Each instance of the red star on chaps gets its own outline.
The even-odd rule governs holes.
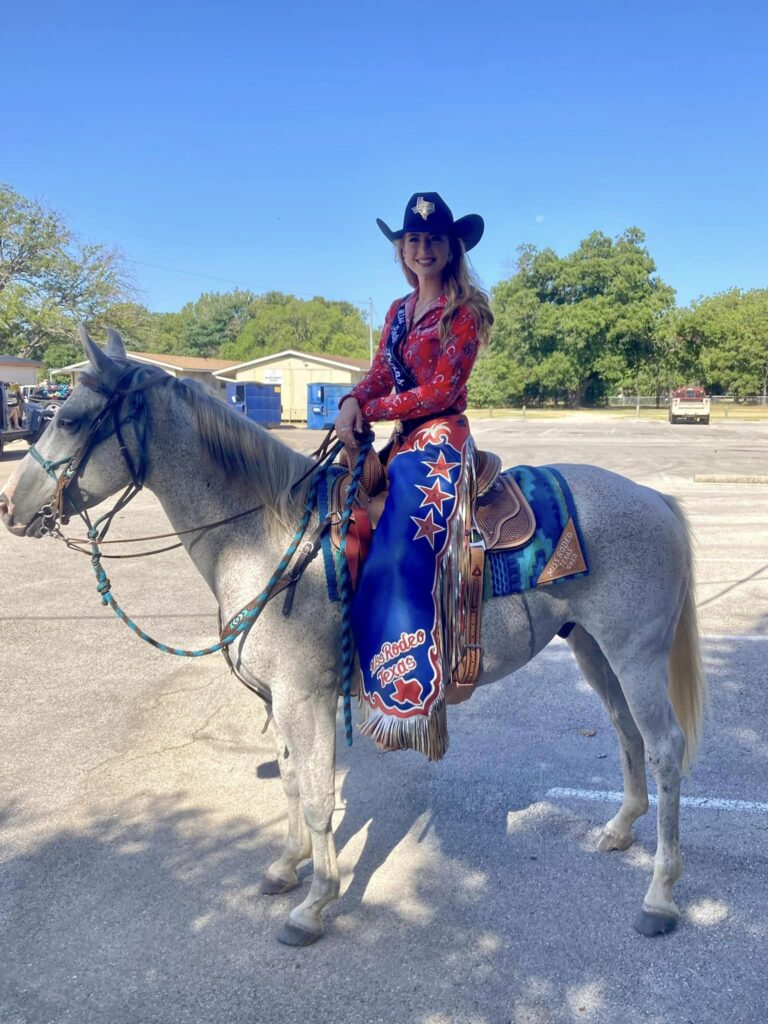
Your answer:
[[[421,503],[421,507],[432,505],[437,509],[439,515],[443,515],[442,505],[447,500],[453,497],[452,493],[443,491],[440,487],[439,478],[430,488],[422,485],[416,485],[418,490],[422,491],[425,497]]]
[[[395,681],[395,688],[394,699],[402,703],[409,703],[415,705],[420,704],[421,700],[422,689],[421,685],[417,680],[413,679],[406,680],[401,678]]]
[[[430,509],[426,517],[422,519],[414,516],[409,517],[419,526],[417,532],[413,539],[414,541],[423,538],[427,538],[431,546],[434,551],[434,539],[436,534],[445,531],[445,527],[435,523],[433,517],[433,511]]]
[[[425,460],[423,464],[430,468],[430,472],[426,475],[429,477],[442,477],[451,483],[450,470],[460,465],[459,462],[448,463],[442,450],[435,461],[430,461]]]

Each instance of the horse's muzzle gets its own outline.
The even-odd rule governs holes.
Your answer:
[[[11,500],[5,493],[0,493],[0,520],[7,529],[13,534],[19,536],[29,535],[38,537],[43,535],[38,531],[41,524],[38,516],[29,524],[15,522],[14,507]]]

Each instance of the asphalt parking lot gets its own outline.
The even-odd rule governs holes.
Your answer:
[[[273,936],[300,895],[260,897],[259,876],[278,851],[284,828],[284,804],[260,705],[215,657],[187,663],[159,653],[137,640],[100,605],[87,560],[58,544],[0,535],[2,645],[0,855],[0,1021],[4,1024],[166,1024],[317,1021],[338,1024],[544,1024],[579,1021],[643,1024],[747,1024],[764,1020],[768,997],[765,967],[768,926],[768,484],[697,482],[695,476],[755,477],[768,473],[768,425],[721,421],[708,427],[588,417],[476,421],[478,443],[499,452],[506,464],[589,461],[681,498],[697,541],[698,600],[712,700],[701,760],[684,786],[681,835],[686,872],[675,890],[684,918],[673,935],[647,941],[630,928],[647,886],[655,841],[653,814],[638,822],[636,843],[625,855],[595,853],[593,837],[617,808],[610,795],[622,786],[615,738],[601,706],[584,683],[565,644],[556,641],[525,669],[452,710],[450,755],[434,766],[414,754],[382,755],[360,737],[350,751],[340,742],[336,828],[343,896],[326,911],[327,936],[308,950],[281,947]],[[181,645],[199,645],[216,635],[214,601],[184,554],[173,552],[149,562],[127,561],[109,573],[123,604],[152,634]],[[123,516],[121,535],[158,533],[166,524],[154,497],[143,493]],[[287,443],[310,451],[319,435],[299,429],[280,431]],[[0,490],[24,449],[19,443],[0,460]]]

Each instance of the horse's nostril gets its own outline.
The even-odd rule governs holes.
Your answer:
[[[4,493],[0,493],[0,519],[4,520],[8,526],[8,521],[13,515],[14,507],[10,498]]]

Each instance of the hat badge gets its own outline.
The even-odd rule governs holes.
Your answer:
[[[435,204],[429,201],[426,201],[423,196],[419,196],[415,206],[412,208],[412,212],[417,215],[419,215],[426,221],[431,214],[435,212]]]

